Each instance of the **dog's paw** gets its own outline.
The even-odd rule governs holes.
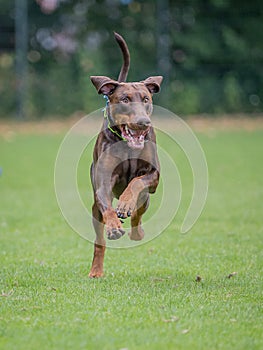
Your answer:
[[[116,212],[112,209],[104,213],[104,221],[106,229],[107,238],[110,240],[116,240],[122,237],[125,233],[125,232],[122,227],[121,222],[121,221],[117,216]]]
[[[131,231],[128,234],[128,235],[131,240],[138,241],[143,239],[144,237],[144,231],[140,225],[136,227],[132,227]]]
[[[125,231],[121,228],[106,228],[107,238],[110,240],[116,240],[122,237],[125,233]]]
[[[127,201],[121,199],[121,196],[117,206],[116,211],[118,218],[122,219],[126,219],[126,218],[131,216],[134,211],[136,207],[136,201],[132,199]]]
[[[103,277],[103,271],[100,269],[92,268],[88,276],[90,278],[99,278]]]

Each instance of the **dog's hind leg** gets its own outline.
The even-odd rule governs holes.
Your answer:
[[[102,277],[103,275],[103,267],[104,257],[106,246],[104,236],[104,226],[102,216],[95,202],[92,208],[93,220],[93,224],[96,234],[96,239],[94,245],[94,255],[91,269],[89,275],[90,278]]]
[[[144,231],[141,226],[141,220],[142,216],[145,212],[147,209],[149,205],[149,194],[147,193],[143,193],[139,196],[138,205],[138,209],[132,214],[131,219],[131,230],[128,234],[131,240],[136,240],[134,241],[142,240],[144,236]]]

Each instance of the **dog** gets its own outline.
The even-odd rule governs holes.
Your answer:
[[[150,117],[153,111],[152,100],[152,94],[159,92],[163,76],[152,76],[140,82],[126,82],[130,64],[130,55],[126,42],[120,34],[113,33],[122,53],[124,61],[117,81],[106,76],[90,76],[91,81],[99,94],[103,94],[107,101],[104,111],[104,122],[95,145],[93,155],[93,162],[91,166],[91,178],[94,195],[94,203],[92,208],[93,224],[96,234],[94,246],[94,255],[89,277],[96,278],[103,276],[103,266],[105,250],[104,227],[106,227],[107,239],[114,240],[121,238],[125,233],[122,227],[123,220],[130,216],[131,222],[131,230],[128,237],[132,240],[141,240],[144,236],[144,232],[141,226],[141,219],[149,204],[149,194],[155,192],[159,181],[160,169],[156,146],[156,138]],[[117,209],[113,209],[112,202],[114,197],[118,199]]]

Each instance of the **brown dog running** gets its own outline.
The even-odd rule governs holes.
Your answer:
[[[125,234],[120,220],[131,216],[131,230],[129,234],[130,240],[141,240],[144,236],[144,232],[141,226],[141,219],[149,204],[149,193],[154,193],[158,185],[159,179],[159,163],[156,148],[156,139],[150,117],[152,113],[152,94],[159,92],[163,77],[159,76],[150,77],[143,81],[131,83],[126,83],[130,60],[129,50],[123,38],[119,34],[113,33],[121,49],[124,61],[117,81],[105,76],[92,76],[91,80],[99,94],[103,94],[108,101],[104,113],[104,123],[96,142],[93,155],[93,163],[91,167],[91,177],[94,194],[94,203],[92,208],[93,224],[96,234],[96,238],[94,246],[94,256],[89,277],[101,277],[103,273],[103,265],[105,249],[104,226],[106,226],[107,239],[117,240]],[[115,196],[119,201],[115,210],[112,206],[112,201]]]

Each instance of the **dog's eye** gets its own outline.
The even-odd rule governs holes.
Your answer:
[[[149,101],[149,99],[146,95],[143,99],[144,104],[145,103],[148,103]]]
[[[120,101],[120,102],[125,103],[129,103],[129,98],[127,97],[123,97]]]

